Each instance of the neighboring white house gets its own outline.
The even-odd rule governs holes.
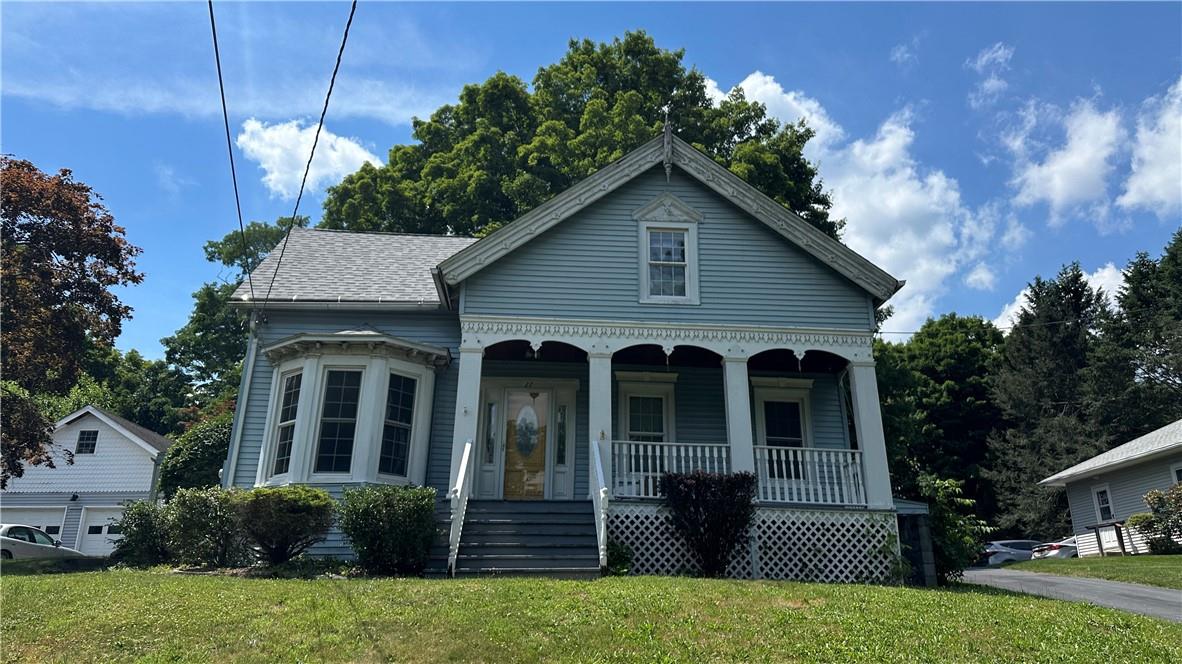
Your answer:
[[[1041,481],[1043,486],[1062,486],[1066,488],[1074,532],[1077,536],[1079,556],[1100,555],[1102,545],[1105,554],[1121,552],[1115,524],[1122,524],[1131,514],[1149,511],[1142,497],[1152,489],[1165,489],[1182,480],[1182,419],[1170,424],[1073,466]],[[1126,529],[1125,547],[1128,553],[1146,553],[1148,549],[1141,534]]]
[[[26,466],[22,477],[10,479],[6,490],[0,493],[0,522],[34,526],[89,555],[105,555],[110,553],[119,534],[112,521],[122,514],[124,502],[153,498],[159,463],[172,440],[95,406],[87,406],[56,422],[53,438],[55,467]],[[70,452],[74,455],[72,464],[66,462]]]

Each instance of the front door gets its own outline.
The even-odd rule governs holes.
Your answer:
[[[505,396],[506,412],[504,436],[505,442],[505,457],[503,481],[503,497],[508,500],[527,499],[541,499],[546,496],[547,452],[550,435],[550,393],[545,391],[522,389],[508,389]]]
[[[478,498],[515,500],[546,499],[568,500],[573,498],[574,472],[575,398],[578,384],[574,381],[494,378],[484,380],[482,412],[478,435],[476,474],[473,495]]]

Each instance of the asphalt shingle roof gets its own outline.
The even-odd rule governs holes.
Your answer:
[[[438,304],[439,300],[431,272],[441,261],[475,242],[475,238],[452,236],[336,231],[321,229],[296,228],[292,230],[270,297],[271,302],[377,302]],[[251,273],[256,301],[263,299],[278,262],[279,251],[277,246]],[[235,301],[250,301],[250,286],[244,282],[232,295]]]
[[[1111,467],[1124,465],[1139,459],[1174,449],[1182,450],[1182,419],[1179,420],[1075,465],[1041,481],[1040,484],[1059,486],[1072,479],[1082,476],[1093,475]]]
[[[95,406],[91,407],[100,412],[126,429],[131,433],[161,452],[165,451],[173,444],[172,440],[164,436],[106,410]]]

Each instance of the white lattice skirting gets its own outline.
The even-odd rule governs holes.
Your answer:
[[[731,564],[728,575],[735,578],[758,578],[850,583],[886,581],[890,579],[898,553],[898,535],[895,514],[884,512],[827,510],[762,506],[757,508],[748,550],[739,552]],[[680,574],[696,572],[699,568],[696,558],[672,529],[666,508],[661,504],[613,502],[610,506],[608,525],[609,539],[629,546],[633,553],[632,574]]]

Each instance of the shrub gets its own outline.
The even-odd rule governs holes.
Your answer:
[[[426,565],[431,546],[438,534],[434,511],[436,492],[433,488],[390,486],[370,486],[345,491],[340,512],[340,527],[351,541],[361,567],[369,574],[420,574]]]
[[[260,487],[235,494],[235,505],[240,524],[249,544],[259,559],[270,565],[282,564],[323,540],[332,523],[335,501],[322,489],[301,485],[291,485],[280,487]]]
[[[1138,530],[1146,539],[1150,553],[1161,555],[1182,553],[1182,545],[1179,541],[1182,537],[1182,483],[1178,483],[1165,490],[1153,490],[1144,495],[1144,500],[1151,512],[1131,515],[1125,523],[1129,527]]]
[[[161,507],[157,502],[144,500],[132,502],[126,505],[118,523],[122,536],[116,543],[111,560],[134,567],[145,567],[165,563],[169,558],[166,533]]]
[[[929,474],[919,476],[919,493],[931,502],[930,514],[932,543],[937,575],[941,583],[946,584],[961,577],[964,570],[974,562],[980,555],[985,537],[994,530],[972,512],[975,506],[975,500],[963,497],[963,482],[951,479],[941,479]]]
[[[751,473],[718,474],[697,471],[687,474],[665,474],[661,477],[660,488],[670,509],[673,528],[699,557],[704,575],[710,577],[724,577],[736,549],[746,543],[748,530],[754,516],[755,508],[756,477]]]
[[[228,453],[232,424],[232,413],[226,413],[197,423],[179,437],[167,451],[161,463],[158,486],[161,495],[168,500],[181,488],[205,487],[219,485],[218,474]]]
[[[164,506],[163,513],[168,539],[168,545],[174,560],[183,564],[211,567],[229,567],[242,564],[246,559],[246,547],[233,502],[233,492],[216,487],[180,489]]]
[[[617,576],[625,576],[630,573],[634,558],[634,553],[631,547],[624,543],[614,540],[609,540],[607,547],[607,570],[610,575]]]

